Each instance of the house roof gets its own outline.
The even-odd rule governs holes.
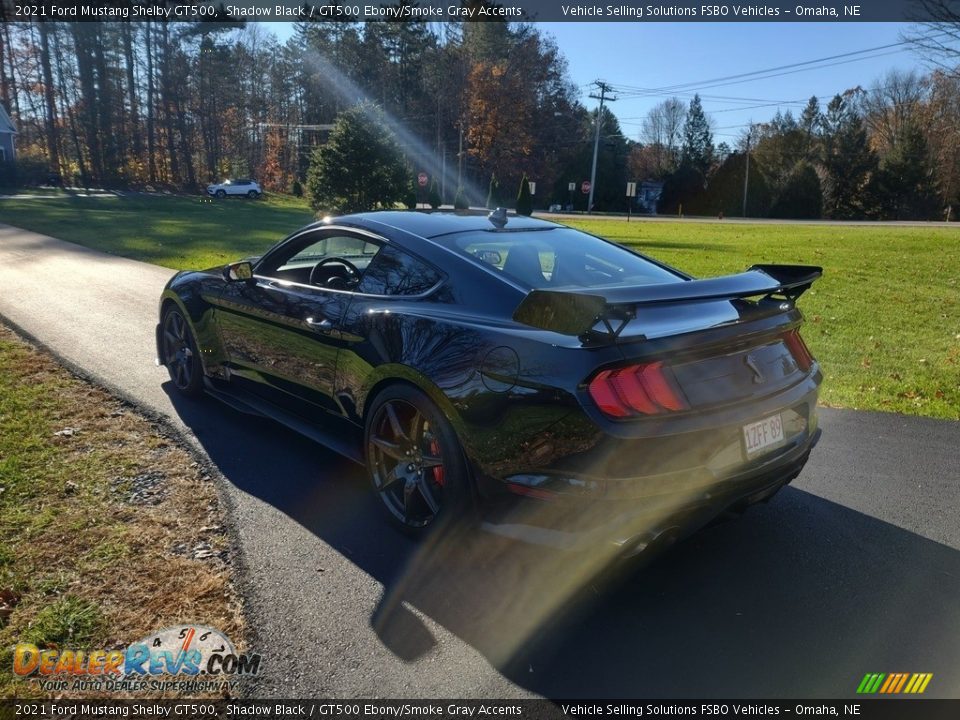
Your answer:
[[[18,133],[10,117],[2,105],[0,105],[0,132],[4,132],[16,134]]]

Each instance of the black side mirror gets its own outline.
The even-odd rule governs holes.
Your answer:
[[[253,278],[253,267],[251,263],[247,261],[242,261],[227,265],[224,270],[224,279],[229,282],[248,281]]]

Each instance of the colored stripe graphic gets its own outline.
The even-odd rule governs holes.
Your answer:
[[[856,694],[901,694],[920,694],[924,693],[933,676],[933,673],[866,673],[856,689]]]

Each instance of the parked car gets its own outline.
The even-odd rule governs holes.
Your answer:
[[[212,196],[222,199],[228,196],[244,196],[250,199],[258,199],[262,194],[262,189],[256,181],[249,179],[226,179],[221,183],[208,185],[207,189],[207,193]]]
[[[488,531],[568,548],[615,542],[627,552],[686,534],[724,513],[768,499],[799,474],[818,439],[817,398],[822,372],[798,333],[803,319],[796,301],[822,273],[816,266],[756,265],[739,274],[700,280],[631,249],[562,225],[498,212],[482,215],[385,211],[329,218],[300,229],[259,257],[174,276],[161,294],[156,338],[158,355],[178,392],[191,396],[207,394],[246,411],[267,416],[362,463],[389,519],[412,534],[479,511]]]

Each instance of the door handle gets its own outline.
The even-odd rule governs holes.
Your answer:
[[[310,326],[323,331],[327,331],[333,329],[333,324],[330,320],[325,318],[321,319],[317,319],[312,317],[309,317],[304,320]]]

